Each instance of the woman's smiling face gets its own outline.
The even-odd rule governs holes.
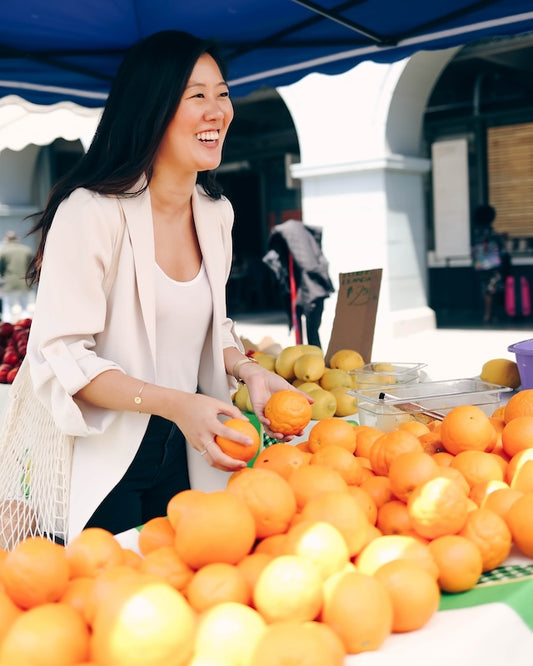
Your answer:
[[[203,54],[199,58],[194,67],[176,112],[168,127],[158,150],[157,160],[159,164],[166,163],[174,170],[184,173],[189,173],[216,169],[221,162],[223,143],[234,114],[227,84],[224,80],[216,61],[208,54]]]

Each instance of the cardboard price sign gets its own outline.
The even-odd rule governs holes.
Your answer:
[[[371,357],[378,303],[382,274],[382,269],[374,269],[370,270],[339,274],[339,288],[335,314],[332,331],[326,356],[327,364],[335,352],[341,349],[351,349],[359,352],[367,364],[371,361]]]

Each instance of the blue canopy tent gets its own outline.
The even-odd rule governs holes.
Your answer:
[[[90,107],[102,106],[119,63],[125,51],[140,38],[163,29],[180,29],[217,40],[228,62],[233,96],[240,97],[263,85],[276,86],[289,84],[311,72],[341,73],[364,59],[391,63],[420,50],[445,48],[488,37],[518,34],[533,31],[533,5],[531,0],[350,0],[343,2],[336,0],[205,0],[192,4],[174,0],[21,0],[3,2],[0,24],[0,97],[15,94],[35,103],[48,104],[68,100]]]

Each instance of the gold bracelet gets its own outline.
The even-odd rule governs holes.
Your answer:
[[[248,357],[241,359],[236,362],[233,367],[232,374],[236,380],[242,383],[243,380],[241,379],[239,374],[238,373],[239,368],[243,365],[249,363],[259,363],[255,359]]]
[[[146,384],[147,383],[143,382],[138,391],[136,396],[133,399],[134,403],[139,406],[143,403],[141,395]]]

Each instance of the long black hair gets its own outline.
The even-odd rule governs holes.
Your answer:
[[[184,32],[169,30],[156,33],[140,41],[128,51],[115,77],[93,140],[87,152],[74,167],[52,188],[45,208],[30,233],[40,232],[41,236],[37,251],[26,275],[29,285],[38,281],[46,238],[58,207],[76,188],[83,187],[102,194],[115,195],[139,195],[151,180],[156,153],[167,128],[175,113],[195,64],[202,54],[209,53],[215,60],[225,79],[226,68],[213,43]],[[210,197],[218,200],[222,193],[210,171],[198,173],[198,181]],[[146,178],[145,186],[136,192],[131,191],[144,174]]]

